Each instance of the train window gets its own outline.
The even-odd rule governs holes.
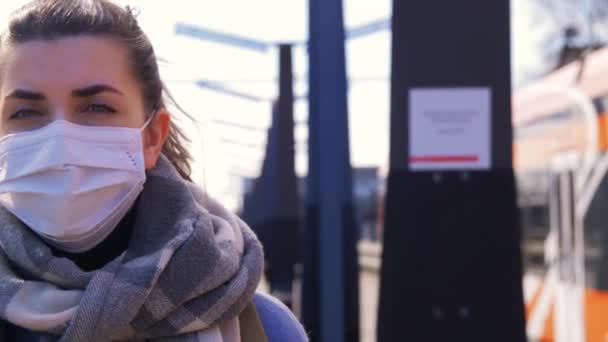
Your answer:
[[[608,109],[608,96],[601,96],[603,97],[596,98],[594,101],[595,106],[598,113],[605,113]]]
[[[550,229],[550,200],[549,187],[551,173],[548,169],[543,171],[530,171],[517,173],[517,186],[518,198],[517,202],[519,210],[522,233],[522,255],[526,272],[536,274],[544,274],[547,270],[544,255],[544,244]],[[585,259],[586,287],[597,290],[608,291],[608,175],[605,175],[595,193],[583,222],[585,239]]]
[[[600,185],[593,198],[588,211],[584,219],[585,243],[585,267],[587,276],[586,282],[588,287],[604,291],[608,290],[608,177],[605,176]]]
[[[549,232],[549,174],[548,170],[540,170],[536,171],[521,172],[517,174],[517,182],[518,204],[522,229],[522,250],[524,263],[527,270],[542,273],[546,271],[544,260],[544,242]]]

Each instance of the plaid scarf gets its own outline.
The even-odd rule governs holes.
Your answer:
[[[154,339],[160,341],[216,341],[238,340],[238,315],[250,302],[261,276],[263,265],[262,247],[253,233],[242,221],[208,198],[192,184],[183,180],[165,157],[161,156],[155,169],[149,171],[138,205],[133,234],[127,251],[100,269],[86,273],[70,260],[53,256],[48,246],[35,234],[8,211],[0,206],[0,321],[7,321],[28,330],[42,333],[40,341],[55,340],[66,342]]]

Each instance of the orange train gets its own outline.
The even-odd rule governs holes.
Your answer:
[[[514,134],[513,157],[518,187],[518,203],[522,220],[522,245],[525,272],[524,285],[529,333],[534,340],[555,341],[556,313],[556,301],[542,295],[547,290],[547,277],[548,272],[546,246],[550,230],[550,178],[557,170],[570,169],[580,173],[585,165],[593,171],[597,184],[587,196],[589,204],[582,217],[583,240],[581,261],[584,265],[584,291],[581,297],[582,327],[586,341],[608,341],[608,178],[603,161],[608,159],[608,47],[589,54],[584,60],[571,63],[551,73],[542,79],[514,93],[513,102],[513,122]]]

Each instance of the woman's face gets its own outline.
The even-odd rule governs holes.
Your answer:
[[[6,46],[0,51],[0,136],[39,128],[55,120],[64,120],[81,125],[126,127],[137,128],[142,126],[148,113],[145,113],[140,87],[129,69],[126,48],[113,39],[100,37],[77,36],[53,40],[38,40]],[[168,130],[168,113],[162,113],[151,124],[148,130],[152,136],[143,135],[144,150],[147,169],[155,164]]]

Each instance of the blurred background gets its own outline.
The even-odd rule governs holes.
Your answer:
[[[180,106],[195,120],[176,113],[176,119],[189,134],[194,162],[192,178],[222,203],[241,216],[259,233],[268,256],[265,289],[289,305],[299,318],[307,323],[304,300],[323,302],[326,270],[317,272],[316,294],[306,297],[306,259],[322,270],[328,254],[311,253],[306,231],[315,217],[310,204],[315,202],[310,185],[309,160],[313,150],[309,102],[311,60],[322,60],[325,55],[310,56],[309,38],[319,39],[318,51],[322,51],[330,34],[320,29],[318,38],[311,37],[310,3],[305,0],[212,1],[208,0],[118,1],[138,9],[140,23],[155,47],[163,77]],[[510,78],[500,80],[511,90],[513,134],[512,142],[518,215],[521,232],[521,278],[528,339],[547,341],[574,341],[565,330],[583,331],[584,341],[608,341],[608,215],[608,182],[605,177],[608,161],[605,156],[608,144],[608,0],[510,0]],[[319,202],[347,198],[347,214],[338,220],[348,232],[339,237],[344,258],[336,269],[347,270],[338,284],[358,297],[344,295],[343,326],[354,326],[358,333],[342,340],[399,341],[398,337],[377,334],[387,185],[391,124],[391,89],[393,22],[393,2],[389,0],[342,0],[344,62],[346,86],[344,106],[336,106],[346,117],[328,124],[336,135],[336,146],[341,146],[345,163],[329,165],[338,173],[327,181],[344,180],[347,189],[339,186]],[[26,1],[5,0],[0,2],[1,20]],[[584,276],[564,277],[564,263],[569,263]],[[485,15],[471,6],[464,23]],[[324,327],[332,324],[327,315],[311,309]],[[571,198],[572,219],[565,218],[566,198]],[[445,310],[432,308],[432,317],[441,318]],[[325,335],[317,333],[317,340],[333,341]],[[333,148],[319,143],[314,151]],[[319,156],[319,170],[328,163]],[[468,308],[461,307],[461,316],[468,316]],[[323,91],[339,94],[339,87]],[[569,176],[574,178],[568,195]],[[347,279],[358,279],[357,286]],[[330,63],[323,75],[332,70]]]

